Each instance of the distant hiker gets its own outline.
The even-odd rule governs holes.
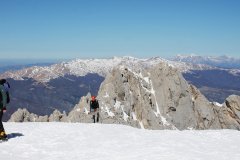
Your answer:
[[[9,90],[10,86],[8,82],[4,79],[1,79],[0,82],[0,140],[7,140],[7,136],[4,129],[2,122],[2,117],[4,112],[6,112],[6,107],[7,105],[10,101],[9,94]]]
[[[93,117],[92,118],[95,124],[96,121],[99,122],[99,105],[98,101],[95,96],[93,96],[91,97],[90,106],[90,113],[92,113]]]

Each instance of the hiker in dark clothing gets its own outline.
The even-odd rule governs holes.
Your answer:
[[[9,104],[10,100],[8,90],[10,87],[10,86],[6,81],[5,79],[1,79],[0,82],[0,140],[6,140],[7,138],[7,136],[4,129],[2,122],[2,117],[4,112],[6,112],[6,106],[8,102]]]
[[[95,124],[96,121],[99,122],[99,105],[98,101],[95,96],[90,97],[92,98],[90,102],[90,113],[94,116],[92,118]]]

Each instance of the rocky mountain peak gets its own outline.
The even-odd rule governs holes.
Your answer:
[[[134,127],[150,129],[177,129],[181,130],[188,129],[219,129],[221,128],[236,129],[240,130],[240,96],[231,96],[227,98],[224,104],[220,106],[207,100],[195,86],[188,84],[176,67],[169,65],[169,63],[163,61],[161,62],[150,66],[148,65],[144,67],[144,63],[132,65],[128,63],[122,63],[112,69],[112,71],[106,77],[99,90],[97,98],[100,104],[100,123],[112,123],[129,125]],[[76,122],[92,123],[91,114],[89,114],[89,103],[91,95],[89,94],[81,99],[79,102],[68,115],[55,111],[51,117],[47,120],[53,121]]]
[[[137,72],[125,66],[120,66],[113,69],[112,73],[107,76],[105,80],[101,85],[98,97],[101,103],[102,109],[111,119],[113,123],[126,123],[133,126],[151,129],[205,129],[228,128],[233,128],[228,122],[222,122],[226,125],[221,124],[219,115],[214,112],[219,109],[219,107],[209,102],[200,92],[196,87],[188,84],[179,71],[166,63],[162,62],[150,68],[146,68]],[[227,112],[221,116],[229,117],[231,121],[237,122],[235,118],[230,118],[228,112]],[[239,130],[239,124],[234,127]]]

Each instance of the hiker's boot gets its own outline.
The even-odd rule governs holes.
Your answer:
[[[6,135],[5,131],[1,131],[0,134],[0,140],[7,140],[7,133]]]

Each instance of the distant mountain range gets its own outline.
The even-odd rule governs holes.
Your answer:
[[[33,64],[18,64],[12,65],[14,64],[10,65],[6,65],[0,66],[0,74],[8,71],[13,71],[20,70],[22,69],[31,67],[36,66],[49,66],[55,63],[35,63]]]
[[[0,74],[1,74],[7,71],[13,71],[20,70],[26,68],[28,68],[34,66],[49,66],[58,63],[62,62],[64,60],[58,59],[60,60],[56,59],[0,59]]]
[[[197,58],[193,56],[192,63],[188,57],[188,61],[179,57],[172,60],[168,60],[157,57],[146,59],[140,59],[132,57],[115,57],[107,59],[77,59],[65,62],[58,63],[50,65],[49,64],[38,66],[32,66],[17,70],[7,71],[0,75],[0,78],[7,78],[10,82],[12,87],[11,92],[12,102],[9,107],[8,115],[5,119],[9,118],[10,114],[20,107],[25,107],[31,112],[42,115],[51,113],[55,109],[67,112],[77,104],[80,98],[90,92],[96,95],[100,86],[107,74],[111,72],[113,68],[119,65],[124,65],[131,69],[132,68],[136,68],[140,71],[144,68],[148,68],[159,63],[163,62],[169,66],[180,70],[187,81],[197,86],[204,95],[211,101],[216,101],[222,103],[229,95],[234,94],[240,95],[240,69],[236,68],[232,69],[223,66],[219,67],[216,65],[208,63],[196,63]],[[223,60],[222,62],[216,64],[225,64]],[[232,61],[237,61],[237,58]],[[204,59],[203,57],[199,59]]]
[[[228,69],[240,69],[240,59],[235,58],[227,56],[207,56],[189,55],[177,55],[176,57],[172,59],[173,61],[180,62],[184,62],[194,64],[202,64],[211,66],[216,67]]]
[[[53,79],[66,75],[83,76],[89,73],[96,73],[102,76],[106,76],[114,67],[120,64],[124,64],[130,67],[139,66],[139,70],[143,67],[148,67],[161,62],[167,62],[171,66],[177,68],[182,72],[187,72],[191,70],[205,70],[215,68],[210,66],[201,64],[193,64],[189,63],[172,61],[164,59],[158,57],[147,59],[140,59],[132,57],[113,57],[115,58],[103,59],[78,59],[66,62],[59,63],[48,66],[35,66],[15,71],[8,71],[1,75],[0,74],[0,78],[2,77],[8,78],[12,78],[16,80],[21,80],[26,77],[34,79],[40,82],[47,82]]]
[[[226,97],[232,94],[240,95],[240,59],[232,58],[234,57],[222,56],[216,57],[212,56],[208,56],[188,55],[179,55],[172,59],[172,60],[176,62],[184,62],[188,64],[206,65],[211,67],[209,68],[211,69],[204,69],[200,70],[196,69],[190,70],[187,72],[183,73],[184,78],[190,83],[198,87],[199,90],[211,101],[216,101],[222,103]]]

